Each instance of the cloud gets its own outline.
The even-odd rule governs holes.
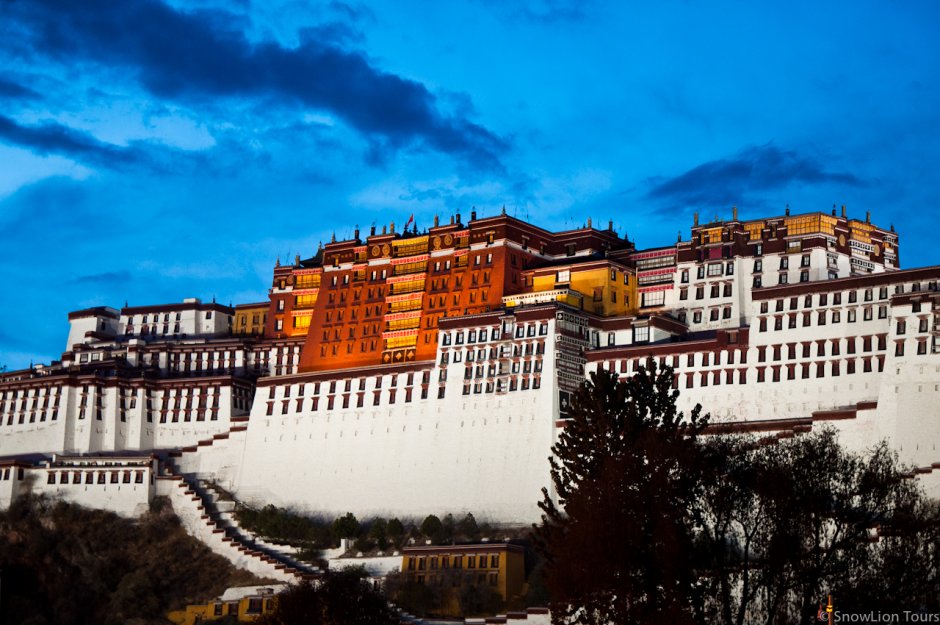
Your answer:
[[[587,16],[587,11],[585,10],[590,3],[583,0],[524,0],[520,2],[507,2],[503,0],[478,0],[483,4],[504,14],[515,20],[524,20],[535,24],[548,25],[582,22]]]
[[[41,99],[42,96],[37,92],[16,82],[0,77],[0,98],[7,99],[34,100]]]
[[[659,179],[649,181],[652,187],[646,194],[647,199],[658,201],[666,210],[678,207],[731,205],[758,193],[783,189],[794,183],[810,185],[833,183],[850,186],[864,186],[862,181],[852,173],[831,171],[816,159],[793,150],[783,150],[769,143],[765,145],[748,147],[731,157],[710,161],[697,166],[676,177],[664,180]]]
[[[74,158],[78,160],[108,167],[114,167],[142,160],[143,154],[139,149],[131,147],[121,147],[99,141],[90,134],[72,129],[56,122],[47,122],[33,126],[24,126],[7,117],[0,115],[0,138],[6,142],[28,148],[41,155],[58,154]]]
[[[122,285],[128,283],[132,278],[131,272],[124,270],[79,276],[72,281],[76,284],[105,286]]]
[[[500,156],[509,148],[505,140],[460,115],[446,113],[437,97],[422,84],[378,69],[363,53],[342,47],[351,34],[332,27],[306,30],[299,44],[291,49],[271,40],[250,42],[242,29],[242,18],[223,11],[182,12],[153,0],[134,2],[89,1],[81,3],[45,1],[7,4],[6,13],[29,37],[34,52],[71,64],[86,61],[134,72],[144,87],[157,96],[192,102],[207,101],[217,97],[275,99],[279,102],[331,112],[364,135],[370,143],[391,148],[415,147],[453,155],[484,169],[501,170]]]

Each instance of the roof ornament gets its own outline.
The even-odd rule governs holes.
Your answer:
[[[835,202],[832,206],[832,210],[831,214],[834,218],[837,214],[837,208]]]
[[[503,204],[501,212],[501,213],[504,217],[506,214],[506,209],[505,204]]]
[[[846,206],[843,204],[841,208],[841,216],[844,218],[848,217],[847,216],[846,210]]]
[[[276,267],[280,267],[280,258],[278,254],[276,261]]]
[[[696,211],[693,215],[693,227],[697,227],[699,224],[699,215]]]
[[[785,214],[786,216],[790,216],[790,208],[788,203],[787,202],[785,210]]]
[[[334,231],[331,236],[331,243],[336,243],[336,238],[335,231]]]
[[[732,206],[732,219],[735,221],[739,220],[738,219],[738,210],[736,206]]]

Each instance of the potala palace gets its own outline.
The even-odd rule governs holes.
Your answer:
[[[643,250],[608,227],[551,232],[507,215],[443,219],[423,232],[390,226],[324,245],[313,257],[275,266],[268,302],[229,307],[193,299],[170,304],[77,310],[69,315],[69,337],[60,361],[0,375],[0,502],[4,505],[26,492],[44,493],[130,515],[143,511],[155,494],[172,494],[176,506],[192,502],[194,519],[202,508],[190,484],[208,478],[245,501],[321,512],[418,516],[444,510],[473,512],[501,522],[536,522],[541,487],[550,485],[547,455],[566,418],[568,396],[589,373],[603,367],[628,377],[649,355],[674,369],[682,410],[700,403],[712,416],[712,432],[754,432],[783,438],[831,423],[851,448],[863,449],[886,438],[933,495],[940,495],[940,291],[940,266],[900,270],[897,233],[849,216],[845,210],[744,220],[698,222],[673,245]]]

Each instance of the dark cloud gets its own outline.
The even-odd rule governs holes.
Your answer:
[[[83,285],[112,286],[129,283],[132,277],[130,272],[125,270],[106,272],[80,276],[74,279],[72,283]]]
[[[41,99],[41,95],[37,92],[16,82],[0,77],[0,98],[7,99],[36,100]]]
[[[97,0],[79,3],[49,1],[8,3],[6,13],[30,39],[34,52],[72,64],[81,60],[132,70],[150,92],[160,97],[197,101],[220,97],[274,97],[282,102],[332,112],[371,140],[392,148],[417,147],[455,155],[479,167],[501,169],[500,157],[508,147],[505,141],[485,128],[462,117],[444,112],[437,97],[422,84],[380,70],[362,53],[349,50],[330,37],[350,38],[331,28],[308,30],[296,48],[289,48],[272,41],[256,43],[247,40],[238,17],[222,11],[181,12],[153,0],[137,2],[116,2]]]
[[[48,122],[34,126],[24,126],[7,117],[0,115],[0,140],[27,148],[41,155],[59,154],[85,162],[112,167],[116,167],[141,160],[144,156],[139,149],[131,147],[126,148],[105,143],[98,140],[91,135],[54,122]]]
[[[770,144],[748,147],[731,157],[706,162],[672,179],[650,181],[653,186],[647,193],[647,198],[661,203],[664,209],[713,206],[729,206],[759,193],[783,189],[792,184],[799,183],[808,185],[830,183],[851,186],[863,186],[862,180],[850,173],[830,171],[815,158],[790,150],[783,150]]]

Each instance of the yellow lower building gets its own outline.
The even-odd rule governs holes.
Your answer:
[[[252,622],[260,617],[273,611],[276,603],[276,594],[284,590],[287,585],[279,584],[265,586],[236,587],[227,589],[219,599],[203,604],[188,605],[184,610],[171,611],[167,616],[168,620],[178,625],[192,625],[209,622],[227,616],[235,616],[239,622]]]
[[[504,601],[523,594],[525,581],[525,555],[523,546],[506,543],[481,543],[479,544],[435,546],[414,546],[404,547],[401,570],[407,580],[423,584],[439,584],[449,579],[454,585],[465,584],[490,587],[497,591]]]

